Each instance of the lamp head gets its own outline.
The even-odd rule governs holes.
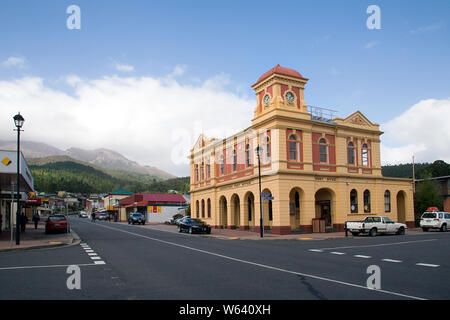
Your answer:
[[[18,114],[13,117],[15,124],[15,125],[19,130],[22,127],[25,120],[20,114],[20,111]]]

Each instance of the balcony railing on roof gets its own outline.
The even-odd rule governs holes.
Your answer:
[[[306,106],[308,107],[308,111],[311,115],[311,120],[329,123],[333,123],[333,119],[337,113],[339,111],[319,107],[313,106]]]

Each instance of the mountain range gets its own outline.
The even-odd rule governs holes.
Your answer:
[[[97,169],[101,169],[108,172],[118,172],[147,175],[164,180],[177,177],[153,166],[143,166],[134,161],[128,159],[118,152],[102,148],[93,150],[86,150],[78,148],[71,148],[65,151],[44,143],[29,141],[21,141],[21,150],[29,165],[43,165],[50,163],[69,161],[77,162],[86,165],[90,165]],[[4,141],[0,140],[0,150],[17,150],[16,141]]]

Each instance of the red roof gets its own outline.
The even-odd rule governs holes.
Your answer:
[[[143,201],[154,202],[160,203],[164,202],[177,203],[185,203],[186,201],[182,195],[178,194],[156,194],[143,193],[138,195],[142,195],[143,199]]]
[[[267,78],[273,74],[278,74],[292,77],[297,78],[304,79],[302,75],[298,72],[292,69],[287,68],[283,67],[278,64],[278,65],[268,71],[261,76],[256,83],[258,83]]]

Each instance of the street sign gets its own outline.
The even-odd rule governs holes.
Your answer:
[[[264,200],[274,200],[274,197],[264,197]]]

